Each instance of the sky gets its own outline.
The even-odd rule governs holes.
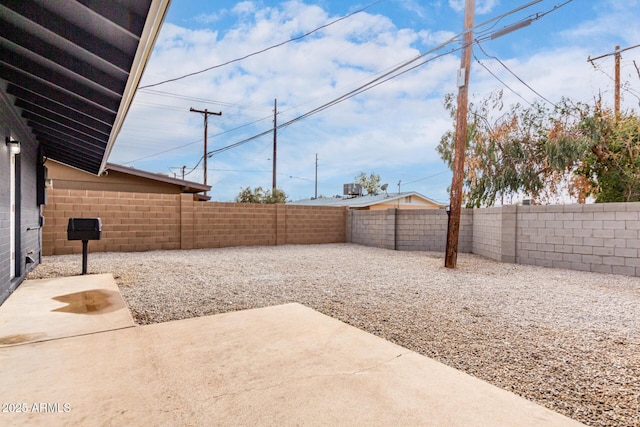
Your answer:
[[[109,161],[182,179],[183,165],[187,180],[203,183],[204,117],[190,108],[223,113],[208,116],[208,152],[232,146],[207,158],[207,183],[213,187],[209,195],[216,201],[233,201],[243,187],[272,188],[274,105],[277,99],[276,124],[285,126],[277,130],[276,184],[292,201],[314,196],[317,170],[317,196],[342,195],[343,184],[352,182],[360,172],[379,174],[389,193],[416,191],[436,201],[448,203],[452,174],[435,149],[443,134],[455,126],[442,102],[447,93],[456,93],[464,15],[464,0],[364,0],[360,2],[342,0],[245,1],[173,0],[139,87]],[[473,54],[468,88],[470,101],[476,101],[497,90],[503,90],[505,103],[557,102],[563,97],[590,103],[599,96],[611,107],[614,94],[614,56],[608,56],[589,63],[588,59],[640,44],[640,1],[584,0],[563,1],[476,0]],[[640,108],[640,46],[621,53],[622,107],[627,110]],[[532,24],[492,40],[493,33],[530,17]],[[389,72],[411,61],[395,78]],[[312,111],[342,98],[339,102],[309,116]],[[343,97],[364,86],[369,89],[353,96]]]

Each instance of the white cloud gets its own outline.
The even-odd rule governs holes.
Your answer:
[[[255,4],[253,2],[249,1],[244,1],[236,4],[232,10],[232,14],[233,13],[237,15],[249,15],[255,12],[256,12],[257,8]]]
[[[478,14],[486,14],[491,12],[495,7],[499,5],[499,0],[480,0],[475,3],[475,12]],[[465,0],[449,0],[449,5],[454,11],[459,12],[463,12],[465,8]]]
[[[457,34],[450,31],[441,31],[421,30],[418,35],[422,43],[427,46],[435,46],[443,43],[449,40]]]
[[[222,18],[222,14],[220,13],[212,13],[210,14],[202,14],[195,17],[194,20],[199,23],[204,24],[212,24],[217,22]]]
[[[636,45],[640,39],[640,27],[637,23],[638,17],[636,13],[629,13],[630,9],[637,8],[640,3],[639,1],[628,1],[622,2],[608,0],[610,1],[597,2],[591,6],[584,5],[584,7],[592,7],[596,12],[594,18],[582,22],[578,25],[561,32],[562,36],[575,43],[583,43],[588,40],[591,47],[598,50],[609,49],[613,49],[612,43],[618,43],[622,45]],[[598,52],[592,52],[592,56],[596,56]]]
[[[425,17],[427,13],[427,9],[416,0],[399,0],[400,6],[406,10],[416,15],[421,18]]]

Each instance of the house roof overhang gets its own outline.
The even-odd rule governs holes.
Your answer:
[[[106,168],[107,160],[130,106],[171,0],[0,0],[0,88],[12,102],[17,114],[27,126],[47,157],[94,174],[99,174]]]
[[[143,178],[178,186],[184,193],[194,193],[211,191],[211,186],[190,181],[174,178],[159,174],[111,163],[107,163],[106,168],[107,171],[111,170],[129,175]]]

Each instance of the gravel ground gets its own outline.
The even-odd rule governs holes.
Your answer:
[[[112,272],[137,322],[145,324],[293,302],[297,302],[463,371],[592,426],[640,426],[640,278],[498,263],[474,255],[460,254],[456,270],[444,269],[443,254],[423,252],[399,252],[348,244],[334,244],[129,253],[93,253],[89,255],[89,273]],[[28,278],[41,278],[76,275],[81,272],[81,255],[46,257]]]

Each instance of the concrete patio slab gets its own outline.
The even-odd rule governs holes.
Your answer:
[[[0,308],[0,347],[98,332],[136,326],[114,279],[111,274],[99,274],[60,278],[25,281]]]
[[[415,425],[438,426],[577,426],[581,424],[501,389],[298,304],[279,306],[157,324],[36,343],[0,348],[0,402],[18,404],[23,411],[0,412],[0,425],[172,425]]]

